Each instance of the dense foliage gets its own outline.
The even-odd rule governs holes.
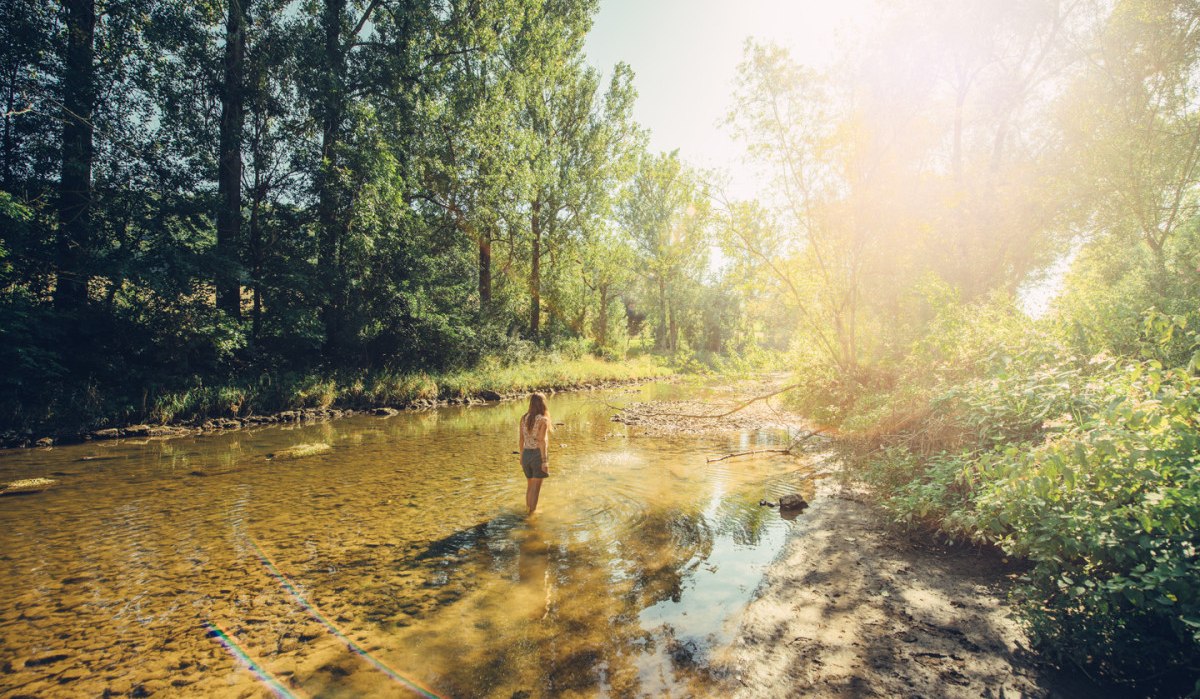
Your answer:
[[[896,3],[875,32],[825,72],[796,64],[779,47],[748,43],[731,121],[775,185],[759,201],[726,203],[720,237],[760,298],[794,323],[803,410],[836,433],[852,468],[901,524],[938,529],[957,539],[998,546],[1029,565],[1017,595],[1027,626],[1048,656],[1153,694],[1200,693],[1200,498],[1200,233],[1200,81],[1200,9],[1193,4],[1130,0],[1109,3],[1017,2]],[[1036,321],[1027,312],[1031,290],[1055,268],[1071,270],[1051,280],[1058,297]]]
[[[0,76],[4,115],[0,175],[0,433],[85,429],[115,423],[287,407],[284,392],[260,401],[193,400],[190,396],[245,392],[247,385],[300,386],[360,374],[399,375],[466,370],[488,360],[511,364],[538,351],[580,347],[613,358],[656,349],[685,361],[696,352],[721,352],[744,327],[732,321],[737,300],[708,277],[705,255],[710,226],[699,178],[676,157],[648,153],[644,131],[630,118],[635,96],[630,68],[617,64],[605,78],[583,60],[583,41],[596,10],[595,0],[492,2],[388,0],[134,0],[13,0],[0,9]]]
[[[1065,329],[1057,323],[1032,324],[1017,308],[996,302],[985,308],[947,309],[956,319],[939,323],[938,348],[919,347],[893,391],[879,391],[848,410],[846,446],[861,475],[875,487],[899,522],[938,528],[957,538],[993,544],[1031,563],[1020,594],[1032,632],[1054,656],[1124,679],[1177,681],[1194,670],[1200,646],[1200,561],[1195,554],[1200,523],[1200,420],[1200,339],[1196,333],[1197,315],[1170,317],[1152,310],[1145,315],[1140,356],[1081,355],[1061,339]],[[954,346],[953,358],[938,350]]]

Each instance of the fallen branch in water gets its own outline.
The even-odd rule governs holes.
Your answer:
[[[792,454],[793,450],[799,443],[824,432],[824,429],[816,429],[808,432],[791,440],[787,447],[782,449],[760,449],[727,454],[723,456],[705,459],[707,463],[711,463],[737,457],[763,453],[771,453]]]
[[[709,463],[716,462],[731,458],[762,453],[774,453],[789,454],[792,452],[788,449],[760,449],[728,454],[718,457],[705,459]]]

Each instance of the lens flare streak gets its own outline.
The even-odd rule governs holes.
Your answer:
[[[421,696],[431,699],[444,699],[437,694],[414,679],[395,670],[376,658],[341,631],[301,594],[286,576],[282,574],[253,538],[247,537],[263,564],[269,571],[307,613],[324,626],[348,647],[350,651],[358,655],[394,681]]]
[[[208,630],[209,637],[214,638],[220,643],[243,664],[264,684],[274,691],[276,695],[284,699],[296,699],[297,695],[285,687],[271,674],[264,668],[253,660],[249,655],[232,637],[219,627],[209,621],[203,624]]]

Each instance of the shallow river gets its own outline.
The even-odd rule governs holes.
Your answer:
[[[808,476],[794,459],[749,457],[706,464],[704,457],[778,442],[783,436],[774,430],[706,436],[651,437],[611,420],[611,404],[696,393],[673,385],[650,385],[639,388],[552,396],[551,470],[537,516],[524,515],[524,481],[514,449],[523,402],[268,428],[201,437],[95,443],[50,449],[0,452],[0,482],[33,477],[55,477],[60,485],[40,494],[0,497],[0,696],[437,696],[441,697],[706,696],[733,680],[714,670],[713,657],[733,639],[740,613],[781,547],[791,524],[757,501],[791,492],[808,492]],[[267,460],[266,455],[296,444],[332,444],[332,451],[293,461]]]

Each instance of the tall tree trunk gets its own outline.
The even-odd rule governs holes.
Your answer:
[[[262,202],[265,197],[265,189],[260,180],[260,170],[255,168],[255,180],[252,196],[249,225],[249,246],[251,269],[251,282],[253,286],[252,313],[252,339],[256,340],[261,337],[261,313],[262,309],[261,294],[263,267],[262,234],[260,219],[260,213]]]
[[[62,167],[58,206],[59,228],[57,238],[57,283],[54,299],[55,306],[61,310],[75,311],[87,304],[89,277],[83,268],[91,247],[91,226],[93,143],[92,112],[95,100],[94,35],[96,17],[94,0],[64,0],[67,39],[64,58],[63,95]]]
[[[955,211],[957,226],[955,233],[959,257],[959,287],[964,294],[970,296],[970,287],[973,281],[973,270],[970,263],[972,241],[969,233],[974,227],[968,217],[964,159],[963,137],[964,133],[964,114],[965,102],[969,88],[969,81],[963,82],[961,77],[956,96],[952,151],[952,171],[955,189],[954,195],[957,200]]]
[[[325,328],[325,346],[328,353],[337,355],[339,348],[342,310],[339,303],[340,267],[339,251],[344,224],[344,195],[338,175],[338,152],[344,112],[344,89],[346,65],[341,36],[342,20],[346,7],[346,0],[325,0],[321,19],[324,33],[324,83],[322,92],[321,111],[322,134],[321,149],[322,162],[318,178],[318,218],[319,230],[318,268],[322,283],[323,303],[322,315]]]
[[[952,172],[956,186],[961,189],[963,185],[964,170],[963,159],[963,126],[965,101],[967,94],[967,86],[960,86],[956,95],[952,149]]]
[[[478,288],[481,311],[487,311],[491,304],[491,293],[492,289],[491,278],[491,242],[489,233],[480,233],[478,240]]]
[[[3,172],[0,176],[0,183],[6,191],[12,193],[14,189],[13,184],[13,171],[15,152],[15,147],[13,135],[13,113],[15,109],[15,105],[18,64],[14,60],[8,78],[7,92],[4,109],[3,160]]]
[[[243,4],[251,0],[228,0],[220,131],[220,148],[218,181],[217,252],[220,268],[216,282],[216,306],[234,318],[240,318],[241,297],[238,270],[240,266],[238,251],[242,221],[241,198],[242,156],[242,135],[244,119],[243,92],[243,60],[245,43],[244,14]]]
[[[541,204],[540,200],[535,200],[532,205],[531,222],[532,244],[532,251],[530,281],[531,304],[530,311],[530,337],[534,342],[538,341],[540,330],[540,268],[541,246],[541,225],[540,216]]]
[[[608,308],[609,298],[608,300],[609,288],[607,284],[602,284],[599,289],[600,297],[600,307],[599,305],[597,336],[599,347],[602,349],[607,345]]]
[[[660,274],[658,277],[658,288],[659,322],[656,331],[656,349],[663,350],[667,348],[667,306],[666,297],[665,278]]]
[[[668,339],[670,352],[674,355],[678,349],[678,329],[676,321],[675,305],[670,303],[668,311]]]

